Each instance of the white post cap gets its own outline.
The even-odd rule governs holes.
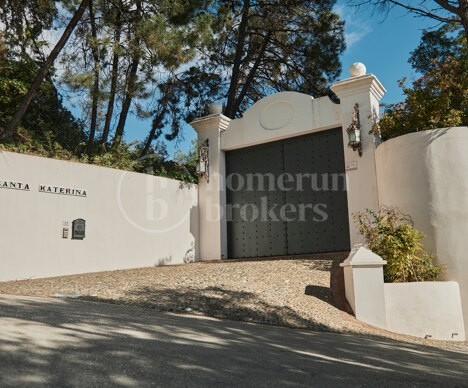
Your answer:
[[[222,112],[222,106],[221,104],[217,102],[214,102],[210,104],[208,108],[210,116],[212,114],[221,114]]]
[[[359,62],[356,62],[352,64],[349,70],[349,72],[352,78],[353,77],[362,76],[366,74],[366,67],[363,63]]]
[[[342,267],[353,266],[351,267],[364,266],[382,266],[388,263],[378,255],[372,252],[368,247],[363,244],[356,244],[353,248],[350,254],[346,260],[339,265]]]

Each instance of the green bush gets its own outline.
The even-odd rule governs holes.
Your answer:
[[[378,134],[385,140],[409,133],[446,127],[461,126],[468,126],[468,70],[467,61],[459,61],[450,57],[447,62],[441,63],[434,62],[434,68],[422,77],[413,82],[412,88],[406,86],[406,77],[398,81],[406,97],[404,102],[393,104],[381,104],[385,109],[378,123],[373,126],[371,133]]]
[[[386,282],[406,282],[435,280],[442,272],[445,266],[438,266],[433,263],[433,257],[423,250],[421,240],[426,236],[413,227],[411,218],[400,213],[396,208],[390,207],[382,207],[378,212],[368,209],[364,212],[357,212],[354,216],[360,232],[365,238],[369,248],[375,253],[382,257],[388,263],[384,268],[384,278]]]
[[[41,142],[45,144],[51,141],[56,142],[63,148],[73,152],[77,145],[87,139],[84,130],[84,123],[74,118],[72,114],[63,104],[62,98],[53,83],[51,74],[41,85],[28,108],[21,122],[22,131],[27,133],[26,138],[35,142]],[[37,73],[39,65],[29,57],[23,54],[22,60],[14,60],[0,57],[0,134],[14,115],[23,97]],[[14,140],[18,143],[24,140],[18,135]]]
[[[0,150],[46,157],[63,160],[68,160],[77,162],[97,165],[112,168],[160,176],[183,181],[187,183],[198,183],[198,179],[195,173],[195,167],[196,149],[194,148],[186,155],[179,150],[176,156],[176,161],[167,159],[167,155],[154,150],[145,157],[140,159],[141,149],[137,146],[137,142],[127,143],[122,141],[117,148],[111,148],[105,149],[103,153],[89,156],[84,153],[86,147],[86,143],[80,143],[73,152],[62,147],[58,142],[54,140],[54,134],[47,131],[43,133],[42,139],[38,139],[34,134],[20,126],[17,135],[13,140],[4,143],[0,143]]]

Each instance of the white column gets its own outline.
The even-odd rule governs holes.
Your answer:
[[[346,298],[354,312],[357,319],[377,327],[385,329],[387,325],[383,273],[383,267],[387,262],[360,243],[354,247],[349,256],[340,266],[344,269],[345,290]]]
[[[331,86],[331,90],[340,98],[341,116],[346,168],[348,207],[350,234],[350,243],[351,247],[362,241],[361,237],[353,220],[352,214],[358,211],[363,211],[367,208],[377,210],[379,205],[375,161],[375,147],[379,144],[374,135],[369,134],[373,124],[379,118],[379,102],[386,91],[377,78],[371,74],[365,74],[365,66],[357,63],[352,65],[350,71],[352,77],[335,83]],[[361,130],[362,156],[347,146],[349,140],[346,130],[352,122],[352,114],[356,103],[358,104]]]
[[[227,257],[227,245],[226,222],[224,217],[226,200],[225,183],[225,157],[224,153],[221,149],[221,134],[229,125],[230,119],[224,115],[216,113],[193,121],[191,125],[197,133],[199,142],[203,142],[208,139],[209,149],[209,162],[208,171],[209,177],[208,182],[204,179],[200,180],[198,187],[199,227],[199,250],[200,260],[219,260]]]

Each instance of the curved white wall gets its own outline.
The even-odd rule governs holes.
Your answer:
[[[382,143],[376,150],[376,167],[380,205],[388,205],[395,206],[412,217],[416,228],[428,235],[423,242],[426,250],[436,256],[437,262],[446,264],[447,269],[442,279],[458,281],[460,288],[466,333],[468,320],[468,127],[457,127],[433,130],[409,134]]]

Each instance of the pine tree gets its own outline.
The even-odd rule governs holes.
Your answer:
[[[4,131],[2,135],[7,138],[11,136],[16,130],[40,86],[42,82],[46,77],[55,60],[65,45],[71,34],[81,18],[85,10],[89,4],[91,0],[82,0],[62,34],[62,35],[38,71],[36,76],[22,100],[14,116]]]

